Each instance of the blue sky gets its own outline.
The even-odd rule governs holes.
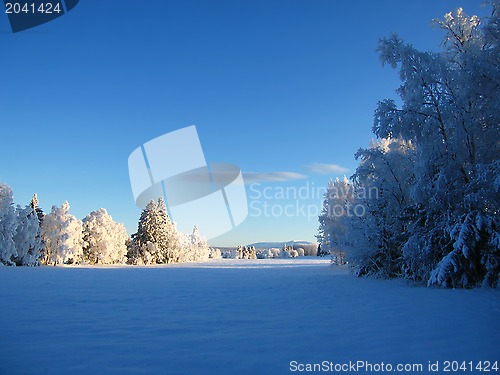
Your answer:
[[[133,234],[140,212],[133,202],[127,167],[128,156],[137,146],[166,133],[195,123],[207,161],[234,163],[258,180],[261,185],[248,185],[249,203],[261,194],[245,222],[233,231],[211,241],[215,246],[236,245],[259,241],[300,239],[314,241],[318,219],[288,210],[292,215],[259,216],[255,207],[267,203],[276,207],[275,214],[288,205],[318,206],[321,200],[312,192],[325,186],[329,179],[352,174],[356,166],[353,153],[369,144],[374,110],[379,100],[396,97],[397,72],[381,66],[375,50],[378,39],[395,32],[421,50],[438,50],[443,33],[432,28],[431,20],[461,5],[468,14],[486,15],[489,9],[480,8],[480,1],[332,1],[328,0],[240,1],[113,1],[83,0],[70,13],[34,29],[12,34],[6,15],[0,15],[0,42],[2,51],[0,89],[0,180],[13,187],[16,203],[26,205],[34,192],[38,193],[41,206],[47,213],[52,205],[68,200],[73,214],[80,218],[103,206]],[[278,195],[285,188],[308,190],[310,199]],[[278,177],[302,177],[289,181],[263,181],[283,171]],[[317,164],[333,164],[340,167],[324,171]]]

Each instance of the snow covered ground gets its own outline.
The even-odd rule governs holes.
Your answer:
[[[296,259],[244,260],[224,260],[160,267],[4,267],[0,269],[0,374],[287,374],[303,365],[326,362],[340,364],[365,360],[372,364],[423,364],[426,373],[428,362],[440,361],[440,372],[445,361],[500,361],[500,293],[492,290],[448,290],[417,287],[402,281],[387,281],[353,277],[344,269],[329,266],[328,260],[313,258]]]

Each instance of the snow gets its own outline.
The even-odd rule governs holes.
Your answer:
[[[365,361],[392,363],[421,363],[427,366],[428,361],[447,360],[500,360],[500,293],[490,289],[458,290],[419,287],[402,280],[390,281],[355,277],[344,268],[329,266],[329,260],[308,257],[295,259],[238,260],[219,259],[206,262],[157,266],[119,266],[1,267],[0,272],[0,374],[290,374],[290,360],[302,363]]]

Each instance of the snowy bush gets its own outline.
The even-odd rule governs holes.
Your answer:
[[[346,255],[346,253],[342,251],[334,251],[331,253],[331,257],[332,257],[331,263],[335,265],[343,265],[347,264]]]
[[[294,246],[288,246],[285,244],[284,243],[283,249],[280,251],[278,256],[282,258],[291,258],[296,257],[298,256],[298,252],[292,247]]]
[[[236,259],[257,259],[257,252],[255,248],[256,247],[243,246],[239,245],[235,252]]]
[[[243,246],[239,245],[236,249],[232,248],[227,248],[223,249],[222,254],[222,258],[229,259],[262,259],[262,252],[259,248],[258,251],[255,247]]]
[[[270,258],[279,258],[281,255],[281,250],[278,248],[269,248]]]
[[[256,250],[254,246],[250,247],[245,246],[244,249],[244,255],[246,258],[244,259],[257,259],[256,254]]]
[[[259,248],[257,249],[256,250],[256,258],[259,259],[266,259],[268,258],[267,254],[265,254],[266,249]]]
[[[498,280],[500,269],[500,259],[498,221],[489,216],[485,216],[482,212],[471,212],[462,216],[458,223],[450,226],[448,236],[453,244],[453,249],[447,254],[442,259],[431,273],[428,285],[440,285],[448,287],[468,287],[482,281],[483,286],[498,286]]]
[[[237,249],[224,249],[224,250],[222,253],[222,258],[227,259],[239,259],[239,253]]]
[[[301,244],[301,248],[303,248],[304,252],[304,256],[317,256],[318,250],[318,244]]]
[[[267,259],[274,258],[274,256],[270,249],[258,248],[260,249],[256,249],[256,255],[257,259]]]
[[[220,249],[216,248],[209,248],[209,258],[212,259],[218,259],[222,258],[222,254]]]
[[[328,241],[325,237],[323,240],[322,236],[324,235],[320,234],[316,237],[321,241],[326,241],[324,242],[322,247],[321,244],[319,244],[316,252],[316,256],[320,257],[324,257],[329,255],[331,253],[327,250],[326,250],[329,246],[329,239]],[[320,215],[319,222],[320,220],[320,225],[322,225],[321,223],[323,219]],[[322,230],[324,229],[319,229]]]

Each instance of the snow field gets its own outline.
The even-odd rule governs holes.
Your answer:
[[[0,374],[290,374],[290,362],[311,363],[330,361],[337,363],[362,360],[374,363],[424,363],[440,360],[500,360],[500,294],[493,290],[446,290],[412,286],[401,280],[392,281],[356,278],[343,268],[331,267],[328,260],[312,258],[262,260],[217,260],[201,263],[178,264],[166,266],[16,267],[3,267],[0,271],[0,350]]]

